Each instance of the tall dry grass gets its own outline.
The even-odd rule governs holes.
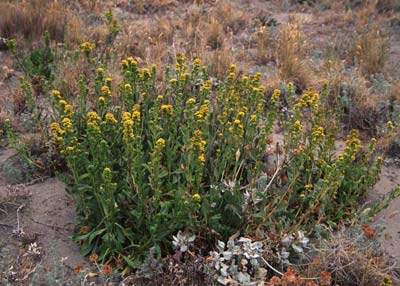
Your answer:
[[[30,41],[40,39],[45,31],[49,31],[51,38],[59,42],[78,43],[81,38],[81,22],[78,16],[70,8],[60,1],[51,1],[35,0],[27,1],[23,1],[13,1],[0,3],[0,36],[8,38],[16,38],[21,36]]]

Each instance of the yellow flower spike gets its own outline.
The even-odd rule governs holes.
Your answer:
[[[150,70],[147,68],[143,68],[141,71],[141,76],[144,77],[150,77],[151,75]]]
[[[303,127],[300,121],[298,120],[296,120],[294,124],[295,130],[298,132],[302,131]]]
[[[161,105],[161,111],[164,113],[165,112],[170,115],[172,115],[173,110],[173,106],[169,104],[167,105]]]
[[[200,194],[196,193],[192,195],[192,199],[196,201],[200,201],[201,199],[201,198]]]
[[[134,122],[139,122],[140,120],[141,113],[137,110],[136,110],[132,112],[132,118]]]
[[[203,119],[208,116],[209,112],[209,110],[208,105],[204,104],[202,105],[201,105],[199,109],[195,114],[195,115],[197,118],[198,119]]]
[[[127,84],[124,85],[125,90],[131,90],[132,89],[131,85],[127,83]]]
[[[175,78],[173,78],[168,81],[170,82],[168,83],[173,84],[177,82],[177,79]]]
[[[257,119],[257,115],[251,115],[250,118],[251,123],[256,123]]]
[[[60,99],[61,99],[61,95],[59,90],[53,90],[52,93],[55,98]]]
[[[100,96],[98,100],[99,103],[104,104],[105,102],[105,98],[102,96]]]
[[[65,100],[59,100],[59,104],[64,106],[68,104],[67,103]]]
[[[111,94],[110,88],[107,86],[102,86],[101,89],[102,94],[106,96],[110,96]]]
[[[241,112],[238,112],[238,117],[240,118],[244,117],[245,113],[243,111],[239,111]]]
[[[206,163],[205,162],[205,157],[204,153],[203,153],[199,155],[198,158],[199,162],[202,164]]]
[[[122,60],[121,62],[121,66],[125,68],[128,67],[128,61],[126,60]]]
[[[122,116],[122,119],[123,121],[131,119],[131,113],[129,112],[124,112]]]
[[[230,72],[228,76],[228,79],[234,79],[236,76],[237,75],[233,72]]]
[[[66,147],[66,151],[69,152],[71,152],[75,150],[75,147],[71,146],[67,146],[69,147]]]
[[[54,134],[58,134],[60,129],[60,127],[59,123],[55,122],[52,122],[50,125],[50,129]]]
[[[308,191],[310,191],[313,187],[313,185],[311,184],[307,184],[303,187]]]
[[[238,119],[235,119],[233,123],[237,125],[240,125],[241,123],[242,122]]]
[[[163,138],[159,138],[156,142],[156,146],[162,148],[165,146],[165,140]]]
[[[303,193],[299,195],[301,199],[302,198],[305,198],[305,193],[304,195]]]
[[[88,112],[87,117],[87,123],[96,124],[97,124],[97,122],[101,120],[100,116],[94,111],[90,112]]]
[[[393,122],[392,121],[388,121],[386,125],[387,125],[388,130],[391,131],[392,130],[394,126],[393,127]]]
[[[104,73],[104,69],[101,67],[100,66],[97,70],[97,71],[99,74],[103,74]]]
[[[82,52],[87,54],[93,50],[96,46],[93,42],[93,44],[88,42],[83,42],[81,45],[81,50]]]
[[[119,122],[117,121],[112,113],[108,113],[105,115],[106,123],[115,124]]]
[[[196,100],[193,98],[189,98],[186,102],[187,105],[190,105],[195,104]]]
[[[106,81],[104,82],[108,84],[112,82],[112,78],[108,77],[104,80]]]
[[[211,82],[210,80],[206,80],[203,85],[202,88],[204,90],[210,90],[211,88]]]
[[[129,63],[130,64],[134,66],[137,66],[137,61],[132,57],[128,57],[127,60]]]
[[[180,79],[181,81],[185,81],[189,76],[189,74],[190,73],[186,72],[180,75]]]
[[[64,113],[69,115],[72,116],[74,114],[72,105],[68,104],[67,103],[64,107]]]
[[[277,100],[279,99],[281,93],[279,89],[275,89],[272,96],[272,99]]]
[[[199,67],[201,66],[201,60],[198,58],[196,58],[193,62],[194,66]]]
[[[72,129],[72,123],[71,119],[66,117],[66,119],[65,117],[62,121],[63,127],[66,129],[64,130],[68,130]]]

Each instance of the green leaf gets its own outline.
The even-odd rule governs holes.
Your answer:
[[[90,233],[88,242],[90,243],[88,244],[91,244],[93,240],[94,239],[98,236],[105,232],[106,230],[106,228],[104,228],[99,230],[98,230]]]

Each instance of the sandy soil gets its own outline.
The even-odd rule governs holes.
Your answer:
[[[395,259],[400,263],[400,198],[397,198],[390,204],[388,208],[382,211],[378,216],[376,223],[380,224],[386,228],[380,238],[385,251],[390,258]],[[392,164],[390,165],[383,166],[380,180],[370,192],[369,197],[370,200],[375,200],[390,193],[393,189],[400,186],[400,167]]]
[[[6,265],[14,267],[18,279],[29,278],[29,273],[33,271],[39,261],[46,270],[63,260],[64,265],[71,269],[78,264],[85,264],[84,260],[80,254],[78,245],[71,240],[70,236],[73,232],[76,218],[74,202],[67,192],[64,184],[58,178],[50,178],[35,184],[8,185],[5,175],[0,171],[0,250],[8,253]],[[16,153],[10,149],[0,150],[0,163],[9,162]],[[37,243],[41,256],[33,258],[29,254],[29,246],[33,243]]]

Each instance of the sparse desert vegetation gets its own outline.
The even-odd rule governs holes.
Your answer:
[[[81,1],[2,0],[0,4],[0,165],[0,285],[226,285],[387,286],[400,284],[399,214],[400,176],[399,114],[400,6],[395,0],[351,1],[173,0]]]

